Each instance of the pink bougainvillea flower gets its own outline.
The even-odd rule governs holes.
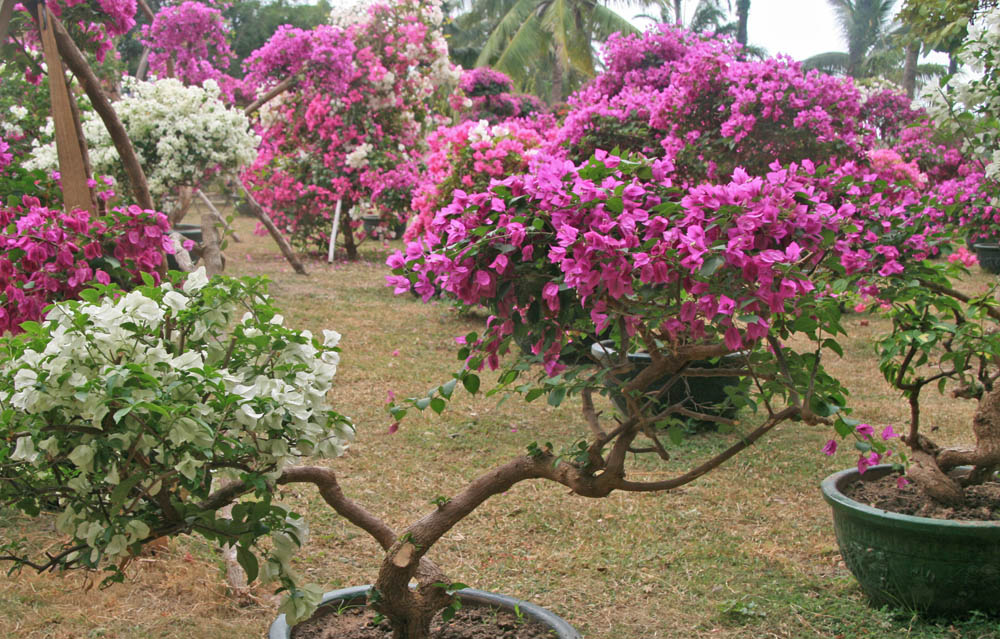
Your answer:
[[[388,427],[388,434],[394,434],[398,431],[400,423],[400,422],[397,421],[393,423]]]
[[[836,452],[838,444],[835,440],[831,439],[823,446],[822,450],[825,455],[832,456]]]
[[[892,425],[887,425],[883,430],[881,434],[882,440],[887,441],[894,437],[898,437],[901,435],[895,432]]]
[[[866,423],[862,423],[857,426],[855,430],[861,436],[866,439],[870,437],[874,434],[874,430],[872,426]]]
[[[901,476],[897,478],[897,489],[901,489],[910,484],[911,482],[905,476]]]

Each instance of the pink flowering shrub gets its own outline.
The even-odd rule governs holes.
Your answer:
[[[165,6],[157,13],[151,25],[144,25],[142,31],[144,45],[150,47],[149,66],[150,71],[161,78],[168,77],[171,64],[175,77],[187,85],[201,85],[205,80],[212,79],[218,83],[224,95],[232,102],[237,82],[225,73],[234,55],[228,41],[229,28],[220,10],[192,0],[188,0],[177,5]]]
[[[274,220],[301,247],[325,248],[337,200],[342,200],[355,226],[363,214],[381,215],[387,223],[406,215],[405,206],[419,177],[424,131],[439,122],[431,107],[449,90],[452,73],[440,27],[441,13],[437,4],[403,0],[394,3],[373,5],[367,21],[342,28],[324,25],[310,32],[293,29],[280,29],[268,44],[248,59],[246,82],[259,95],[292,73],[301,71],[303,80],[264,109],[258,129],[263,140],[257,160],[244,177]]]
[[[163,259],[163,252],[173,253],[173,246],[167,235],[169,227],[166,215],[133,207],[113,209],[96,217],[83,210],[68,213],[41,205],[36,198],[25,197],[21,205],[0,208],[0,298],[0,334],[6,331],[19,332],[21,323],[41,319],[44,308],[53,302],[72,298],[95,282],[107,284],[113,281],[125,287],[140,282],[140,274],[149,273],[158,282],[159,276],[157,269]]]

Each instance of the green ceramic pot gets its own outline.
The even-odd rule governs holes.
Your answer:
[[[580,634],[562,618],[547,610],[529,602],[506,596],[473,589],[463,589],[456,592],[463,604],[495,607],[512,612],[517,610],[525,617],[549,628],[549,635],[554,639],[581,639]],[[372,586],[358,586],[325,593],[321,606],[336,606],[345,604],[356,605],[365,605],[367,594]],[[268,639],[292,639],[292,630],[285,620],[285,615],[280,615],[269,629]]]
[[[712,415],[728,418],[733,418],[739,410],[729,402],[726,389],[739,383],[740,378],[728,376],[708,377],[696,377],[692,376],[674,384],[666,393],[664,397],[653,403],[650,409],[652,413],[658,412],[673,404],[681,402],[686,408]],[[712,361],[700,361],[692,362],[692,366],[699,368],[738,367],[745,362],[745,354],[733,353]],[[623,381],[627,382],[633,378],[645,367],[651,363],[651,356],[646,352],[628,353],[628,361],[634,365],[633,371],[625,375]],[[601,360],[607,357],[615,357],[614,341],[602,341],[592,346],[591,351],[594,358]],[[713,430],[718,426],[715,422],[687,418],[687,427],[694,432]],[[627,411],[625,399],[622,394],[613,389],[610,395],[615,404],[623,413]],[[653,383],[650,390],[659,390],[674,377],[671,373]]]
[[[1000,613],[1000,522],[944,520],[898,514],[866,506],[845,496],[842,491],[855,481],[879,478],[891,472],[891,466],[883,465],[869,469],[862,477],[855,468],[839,472],[824,479],[821,488],[824,498],[832,506],[836,536],[845,562],[872,603],[877,606],[886,605],[932,614],[956,615],[976,610],[989,613]]]
[[[974,249],[980,265],[985,271],[995,274],[1000,274],[1000,246],[995,242],[984,243],[983,242],[973,244]]]

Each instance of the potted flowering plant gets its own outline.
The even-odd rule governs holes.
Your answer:
[[[971,294],[961,283],[966,267],[977,262],[960,242],[948,262],[931,263],[915,259],[901,260],[899,269],[872,279],[868,292],[888,309],[892,330],[879,341],[880,368],[886,380],[908,402],[910,418],[904,428],[886,427],[879,436],[868,424],[840,423],[839,434],[856,439],[861,452],[857,469],[834,474],[823,483],[823,493],[832,506],[841,554],[872,601],[940,613],[998,610],[994,594],[1000,587],[996,550],[1000,545],[1000,523],[996,515],[1000,494],[995,472],[1000,465],[1000,400],[997,323],[1000,318],[995,286]],[[980,117],[995,112],[996,81],[995,58],[1000,11],[993,9],[979,16],[964,48],[966,59],[987,72],[969,81],[953,78],[930,96],[930,110],[946,131],[962,131],[969,163],[932,189],[932,208],[946,213],[956,236],[972,227],[974,239],[995,237],[994,183],[997,165],[985,151],[996,147],[997,131],[995,119]],[[973,444],[941,445],[933,440],[922,402],[928,390],[934,388],[955,398],[978,401],[971,425]],[[913,240],[919,227],[903,225],[895,229],[905,247],[918,245],[933,236]],[[832,454],[837,444],[832,439],[825,450]],[[938,240],[948,244],[952,238],[942,233]],[[877,489],[879,483],[889,482],[889,487]],[[868,470],[881,462],[893,463]]]

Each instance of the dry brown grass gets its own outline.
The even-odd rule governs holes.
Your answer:
[[[788,423],[762,443],[703,480],[666,495],[624,495],[594,501],[566,494],[565,488],[542,483],[522,484],[487,503],[439,542],[432,555],[454,580],[532,600],[564,616],[590,639],[813,637],[1000,637],[998,624],[977,619],[931,625],[867,608],[838,556],[826,506],[816,487],[825,474],[854,463],[849,451],[828,460],[818,451],[829,435],[824,429]],[[389,389],[401,396],[419,394],[445,380],[455,368],[452,339],[480,326],[483,318],[462,316],[443,303],[426,305],[383,287],[382,247],[363,245],[363,260],[354,264],[310,262],[308,277],[295,276],[268,238],[252,236],[250,220],[237,223],[244,243],[229,246],[229,274],[263,274],[275,281],[272,290],[291,325],[312,329],[333,328],[343,333],[343,353],[333,398],[336,408],[357,420],[358,438],[344,457],[329,462],[340,473],[345,491],[398,528],[428,510],[433,497],[449,494],[494,463],[520,453],[532,441],[570,444],[578,430],[574,401],[558,407],[461,395],[442,416],[414,415],[392,436],[383,409]],[[85,576],[21,575],[0,585],[0,635],[31,638],[114,637],[214,638],[263,636],[276,604],[265,587],[256,586],[257,604],[241,606],[226,595],[216,553],[203,542],[184,538],[171,542],[168,552],[139,561],[129,570],[129,582],[106,590],[88,589]],[[283,498],[306,511],[313,537],[297,564],[309,578],[330,588],[372,582],[380,559],[375,543],[330,512],[308,488],[284,492]],[[857,415],[875,424],[901,423],[907,409],[883,382],[876,368],[872,340],[883,327],[877,319],[853,316],[845,359],[828,363],[850,386]],[[942,440],[956,439],[971,414],[972,405],[940,401],[927,408]],[[677,449],[671,471],[722,445],[716,437],[692,438]],[[48,521],[0,520],[0,525],[31,531],[39,541],[52,540]],[[640,471],[650,478],[666,472],[649,464]]]

